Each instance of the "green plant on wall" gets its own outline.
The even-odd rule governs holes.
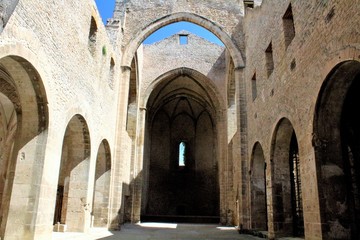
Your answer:
[[[107,53],[107,51],[105,44],[102,48],[102,53],[105,57]]]

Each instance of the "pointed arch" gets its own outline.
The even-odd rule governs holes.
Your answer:
[[[150,152],[149,156],[144,156],[144,165],[149,167],[143,170],[149,178],[144,181],[149,182],[148,190],[142,190],[147,197],[146,210],[142,213],[144,218],[160,215],[170,215],[186,217],[191,216],[207,216],[217,222],[220,214],[219,179],[219,172],[218,168],[220,147],[218,123],[222,117],[217,110],[225,108],[224,101],[211,80],[195,70],[186,68],[179,68],[164,74],[152,82],[146,91],[143,101],[146,106],[147,112],[145,128],[149,133],[150,138],[145,139]],[[179,166],[178,160],[179,152],[179,145],[182,141],[186,143],[186,166]],[[162,147],[158,148],[160,141]],[[195,197],[194,192],[198,192]]]
[[[19,231],[6,233],[6,229],[10,228],[19,221],[31,226],[35,222],[29,221],[29,216],[34,217],[37,211],[39,198],[40,184],[45,156],[45,149],[47,137],[48,117],[47,95],[43,83],[42,79],[36,67],[28,60],[20,56],[8,55],[0,58],[0,137],[0,236],[0,238],[16,236],[21,239],[25,231]],[[23,200],[20,204],[13,195],[22,197]],[[24,186],[31,190],[28,192],[23,192]],[[31,199],[32,205],[28,205]]]
[[[229,35],[222,30],[220,26],[213,22],[199,15],[193,13],[185,12],[180,12],[172,14],[163,17],[149,24],[140,32],[133,38],[131,42],[127,45],[123,55],[122,62],[122,66],[131,66],[131,62],[134,55],[136,51],[142,42],[151,34],[162,27],[172,23],[182,21],[186,21],[191,22],[205,28],[211,32],[216,36],[222,41],[229,51],[233,59],[236,68],[244,67],[244,61],[240,51],[234,43]]]
[[[88,125],[84,117],[79,114],[77,114],[72,117],[67,125],[63,141],[61,160],[61,165],[59,171],[57,197],[56,205],[54,215],[54,223],[66,224],[68,231],[84,231],[86,220],[86,211],[90,204],[87,198],[88,182],[89,177],[90,159],[91,148],[90,135]]]
[[[150,98],[150,95],[153,94],[153,90],[157,88],[163,88],[178,76],[187,76],[191,78],[205,93],[209,103],[212,108],[217,109],[225,109],[226,107],[225,102],[223,98],[214,83],[207,77],[201,73],[193,69],[187,68],[179,68],[170,71],[161,75],[152,82],[146,90],[142,99],[140,106],[145,106],[149,104],[149,101],[155,101],[154,98]]]
[[[263,230],[267,230],[267,205],[266,198],[267,200],[266,191],[266,164],[263,149],[260,143],[256,142],[253,147],[251,158],[250,169],[251,174],[250,178],[251,214],[251,229],[265,231]]]
[[[272,139],[270,160],[271,166],[272,192],[272,212],[268,211],[270,216],[271,214],[274,228],[270,230],[275,232],[275,236],[304,236],[304,226],[302,200],[301,180],[300,169],[300,161],[297,137],[292,124],[287,118],[282,118],[278,122],[274,131]]]
[[[105,138],[100,144],[98,149],[96,162],[95,177],[94,189],[93,200],[92,212],[93,220],[93,227],[107,227],[109,222],[108,219],[108,215],[110,195],[111,156],[110,146],[108,142]]]
[[[360,140],[359,117],[360,66],[360,62],[352,60],[341,62],[336,64],[328,74],[320,90],[316,105],[314,119],[314,124],[313,145],[315,152],[318,179],[321,221],[324,227],[322,228],[324,238],[333,239],[358,239],[360,236],[360,206],[359,190],[360,168],[359,164],[360,156]]]

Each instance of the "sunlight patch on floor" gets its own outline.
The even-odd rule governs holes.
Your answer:
[[[140,223],[136,224],[142,227],[149,228],[160,228],[175,229],[177,228],[177,224],[169,223],[157,223],[148,222],[144,223]]]
[[[233,231],[237,229],[234,227],[217,227],[217,229],[222,230],[230,230]]]

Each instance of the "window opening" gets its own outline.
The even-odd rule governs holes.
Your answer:
[[[293,39],[295,35],[295,29],[292,10],[291,4],[290,4],[285,13],[283,17],[283,26],[284,30],[285,44],[286,48],[289,46]]]
[[[187,45],[188,43],[188,35],[179,35],[180,46],[181,45]]]
[[[272,47],[272,43],[271,41],[267,48],[265,52],[266,56],[266,65],[267,71],[267,75],[269,78],[272,73],[274,69],[273,52]]]
[[[115,67],[115,62],[113,58],[111,58],[110,62],[109,77],[109,86],[112,90],[114,86],[114,75],[115,69],[114,71]]]
[[[251,80],[253,81],[251,81],[252,83],[252,96],[253,102],[257,97],[257,92],[256,77],[256,73],[254,73],[254,74]]]
[[[94,18],[95,17],[91,17],[90,29],[89,31],[88,42],[89,48],[92,54],[96,53],[95,52],[96,42],[96,37],[98,29],[97,26],[96,22]]]
[[[254,8],[254,0],[244,0],[244,3],[245,7]]]
[[[186,144],[185,142],[181,142],[179,145],[179,151],[178,166],[183,167],[185,166],[186,158]]]

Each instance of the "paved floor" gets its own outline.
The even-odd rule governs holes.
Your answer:
[[[126,240],[193,240],[228,240],[232,239],[247,240],[259,240],[260,238],[248,235],[240,235],[234,227],[226,227],[217,225],[191,224],[145,223],[133,225],[129,224],[123,225],[121,231],[114,232],[110,232],[102,228],[92,228],[89,233],[53,233],[53,240]]]

